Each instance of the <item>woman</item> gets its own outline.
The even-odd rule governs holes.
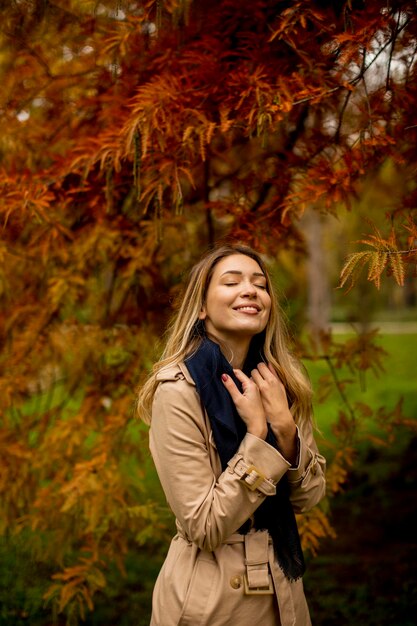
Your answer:
[[[171,326],[165,351],[139,396],[139,412],[146,421],[151,417],[150,448],[166,498],[176,517],[177,531],[154,588],[151,626],[256,626],[305,626],[311,623],[301,581],[304,565],[294,514],[311,508],[324,496],[325,460],[318,453],[312,434],[311,411],[311,389],[300,365],[289,352],[282,319],[267,270],[260,256],[247,246],[229,245],[211,250],[192,270],[179,310]]]

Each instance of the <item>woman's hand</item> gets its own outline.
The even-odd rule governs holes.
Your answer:
[[[292,464],[295,462],[297,454],[297,440],[295,423],[292,415],[289,409],[285,387],[279,378],[275,370],[271,364],[260,363],[251,373],[251,377],[259,391],[267,420],[270,424],[283,456]]]
[[[231,377],[225,374],[222,375],[222,380],[232,399],[241,418],[245,422],[248,432],[260,438],[265,439],[267,432],[267,422],[259,388],[254,381],[249,378],[239,369],[234,369],[235,376],[242,384],[243,393],[241,393],[234,382]]]

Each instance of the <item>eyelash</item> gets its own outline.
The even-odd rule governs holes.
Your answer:
[[[259,288],[265,291],[267,290],[267,287],[263,285],[255,284],[254,286]],[[234,282],[230,283],[225,283],[226,286],[234,286],[238,284],[237,282]]]

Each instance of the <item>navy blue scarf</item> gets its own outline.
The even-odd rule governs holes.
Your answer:
[[[221,352],[219,345],[204,336],[201,345],[195,353],[184,361],[196,385],[197,390],[210,420],[213,435],[223,470],[225,470],[228,462],[237,451],[242,440],[246,433],[246,425],[240,417],[228,392],[221,380],[221,374],[226,373],[233,379],[240,391],[243,389],[234,374],[232,367]],[[303,575],[305,567],[295,516],[289,497],[289,485],[285,475],[277,485],[277,492],[275,496],[268,496],[254,513],[254,527],[259,530],[267,529],[271,535],[277,560],[288,580],[295,580]],[[264,359],[262,354],[263,334],[253,337],[243,370],[248,377],[251,371]],[[279,450],[278,444],[269,425],[266,442]],[[246,523],[237,531],[244,534],[250,529],[250,523]]]

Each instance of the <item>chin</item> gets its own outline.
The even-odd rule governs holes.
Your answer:
[[[234,331],[238,334],[241,333],[243,337],[244,336],[251,336],[251,337],[261,333],[264,329],[259,327],[254,327],[246,326],[244,327],[239,328]]]

